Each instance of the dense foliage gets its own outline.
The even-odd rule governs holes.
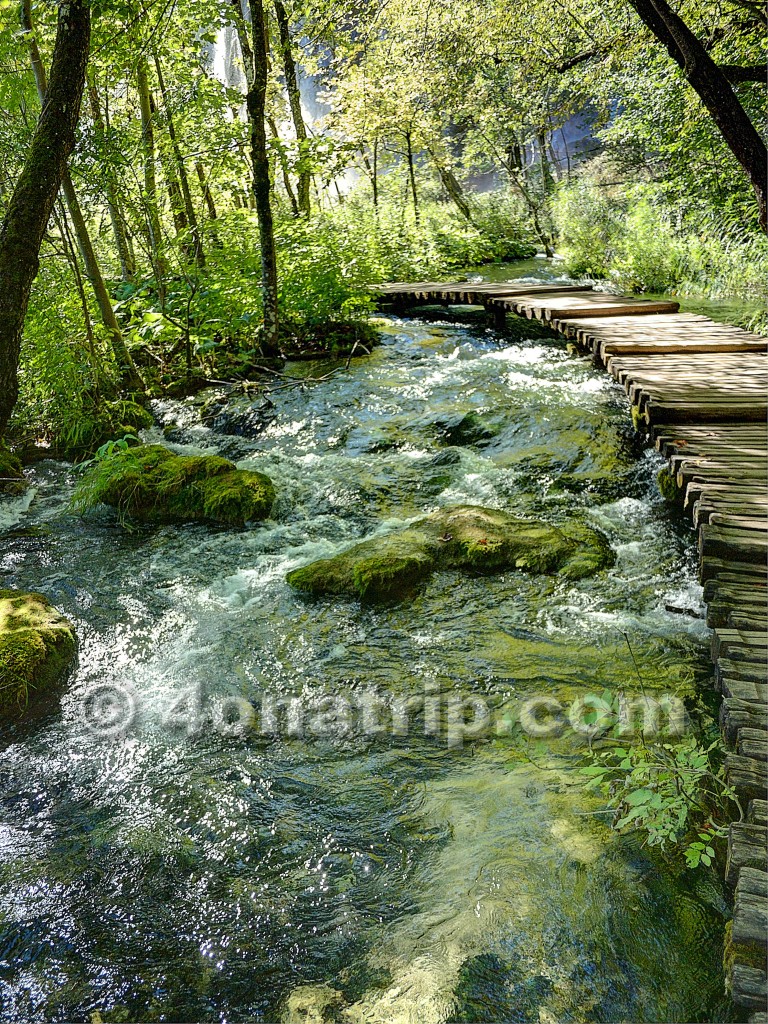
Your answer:
[[[762,297],[766,252],[754,197],[745,173],[697,93],[627,0],[526,1],[513,11],[497,0],[339,4],[276,0],[253,9],[264,19],[271,52],[264,100],[283,353],[345,351],[370,338],[368,284],[389,279],[445,277],[484,263],[562,251],[571,274],[608,279],[625,289]],[[195,381],[254,375],[265,355],[262,249],[254,200],[255,162],[249,118],[255,87],[250,7],[228,2],[142,5],[130,0],[96,0],[87,81],[69,190],[64,188],[45,237],[25,330],[16,435],[54,440],[64,453],[102,443],[118,425],[108,407],[122,395]],[[40,68],[50,67],[56,13],[52,5],[26,2],[20,32],[16,4],[0,3],[0,153],[0,213],[4,214],[27,154],[40,105]],[[765,89],[753,69],[761,61],[767,20],[760,4],[742,0],[706,5],[680,0],[675,7],[717,64],[732,69],[735,94],[755,125],[765,117]]]

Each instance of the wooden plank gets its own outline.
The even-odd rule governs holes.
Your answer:
[[[699,529],[699,550],[703,560],[709,557],[753,563],[764,567],[768,562],[768,535],[755,531],[704,524]]]
[[[537,319],[547,322],[555,320],[622,315],[643,315],[657,313],[676,313],[679,309],[679,304],[674,302],[654,302],[646,300],[637,300],[597,293],[586,293],[580,296],[572,296],[553,297],[545,301],[532,294],[495,300],[495,304],[502,304],[531,319]]]
[[[768,832],[765,826],[739,822],[733,822],[729,828],[728,845],[725,876],[728,884],[735,887],[737,883],[740,870],[744,867],[750,867],[764,871],[768,870],[768,850],[766,843]]]
[[[721,679],[719,689],[725,696],[737,698],[742,701],[768,708],[768,683],[762,683],[749,680],[743,680],[728,676]]]
[[[765,1006],[768,995],[768,981],[765,970],[753,966],[735,962],[732,969],[729,981],[732,1000],[740,1007],[762,1011]],[[758,1012],[749,1017],[748,1024],[766,1024],[768,1016],[765,1012]]]
[[[737,734],[737,753],[745,757],[764,761],[768,760],[768,734],[757,729],[741,728]]]
[[[768,801],[761,799],[755,799],[750,802],[747,815],[748,821],[754,824],[759,824],[768,826]]]
[[[739,872],[736,888],[734,911],[732,925],[732,942],[737,945],[752,945],[760,948],[768,944],[768,873],[751,867],[743,867]]]
[[[670,399],[654,400],[648,404],[643,414],[644,421],[651,427],[655,423],[678,423],[731,421],[735,418],[758,422],[763,422],[768,415],[768,400],[758,398],[740,402],[719,398],[715,396],[711,402],[685,400],[677,403]]]
[[[716,577],[726,575],[744,581],[764,583],[766,576],[765,567],[759,564],[732,559],[725,561],[719,558],[712,557],[701,563],[700,570],[700,582],[706,583]]]
[[[764,795],[768,786],[768,769],[765,762],[759,761],[736,754],[727,754],[725,761],[725,772],[726,780],[738,793],[748,797],[760,797]]]
[[[726,743],[732,746],[737,746],[739,730],[743,728],[755,729],[762,732],[768,729],[768,710],[760,705],[747,703],[734,698],[725,698],[721,704],[719,716],[721,729]],[[761,798],[764,794],[752,794]]]

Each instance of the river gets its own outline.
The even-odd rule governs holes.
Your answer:
[[[610,829],[601,800],[583,790],[584,739],[578,735],[547,743],[505,728],[503,709],[543,693],[566,703],[583,694],[636,685],[634,657],[647,684],[693,698],[710,674],[692,531],[665,507],[654,482],[661,460],[635,446],[625,396],[608,376],[555,340],[507,340],[482,325],[382,318],[382,346],[320,382],[273,391],[269,422],[248,416],[249,399],[238,399],[245,436],[202,427],[193,402],[156,402],[157,427],[148,435],[182,452],[218,452],[272,476],[279,494],[271,520],[239,531],[197,525],[125,528],[105,509],[78,518],[67,506],[76,475],[68,464],[48,462],[34,467],[32,495],[0,505],[1,585],[42,591],[75,622],[81,642],[79,665],[54,708],[0,734],[0,1008],[4,1022],[263,1021],[347,1020],[401,1024],[502,1020],[515,1022],[714,1021],[733,1019],[723,992],[722,942],[729,910],[715,871],[689,871]],[[286,572],[371,534],[389,531],[431,509],[461,502],[500,508],[557,523],[576,519],[604,531],[615,553],[615,566],[580,582],[511,572],[483,579],[438,572],[413,602],[370,608],[349,600],[308,601],[286,586]],[[358,717],[328,714],[329,697],[416,696],[425,692],[477,697],[489,705],[497,728],[458,745],[416,713],[407,729],[372,731]],[[292,727],[240,729],[231,709],[289,697],[308,719]],[[114,728],[94,725],[94,703],[107,692],[117,700]]]

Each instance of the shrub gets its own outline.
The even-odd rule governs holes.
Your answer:
[[[582,769],[582,775],[588,777],[586,788],[596,789],[607,798],[608,806],[614,811],[613,826],[618,830],[643,831],[647,845],[683,852],[688,866],[710,865],[715,857],[713,842],[727,836],[727,826],[716,824],[714,818],[723,803],[735,795],[725,783],[723,771],[712,764],[713,754],[720,748],[717,742],[705,748],[692,736],[686,736],[678,744],[660,743],[613,748],[592,754],[592,764]]]

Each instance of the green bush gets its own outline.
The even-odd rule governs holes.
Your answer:
[[[717,742],[704,749],[693,736],[687,736],[677,743],[642,743],[632,746],[616,747],[593,753],[591,764],[580,771],[587,779],[586,788],[598,790],[607,799],[608,807],[614,811],[613,825],[618,831],[629,830],[643,832],[647,845],[682,852],[689,867],[712,864],[716,852],[711,844],[727,835],[727,826],[714,820],[728,799],[734,799],[734,793],[725,783],[723,770],[712,763],[713,754],[720,750]]]
[[[621,207],[596,185],[587,179],[578,179],[575,183],[561,188],[555,196],[552,206],[553,216],[558,233],[566,270],[575,277],[602,278],[608,277],[617,241],[621,237],[623,214]]]
[[[730,296],[758,300],[764,310],[768,293],[768,239],[743,224],[739,216],[726,210],[703,213],[670,208],[659,186],[651,183],[638,183],[623,187],[621,193],[586,175],[560,186],[552,207],[559,238],[559,245],[567,271],[577,277],[607,280],[624,290],[634,292],[673,292],[716,299]],[[766,314],[758,312],[743,324],[751,329],[765,330]]]

